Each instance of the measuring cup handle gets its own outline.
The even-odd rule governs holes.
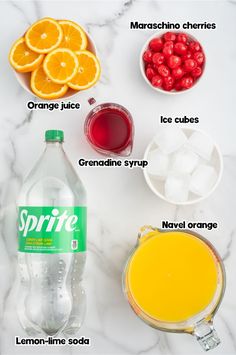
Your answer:
[[[204,321],[198,323],[194,329],[193,334],[196,338],[201,346],[206,351],[213,349],[220,344],[220,340],[213,326],[213,325],[212,321],[208,321],[204,320]]]

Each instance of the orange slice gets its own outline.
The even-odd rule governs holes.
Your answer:
[[[47,76],[44,71],[42,66],[32,72],[31,77],[31,88],[34,93],[39,97],[41,98],[50,100],[51,99],[56,99],[62,97],[67,91],[69,86],[65,85],[57,84],[51,81]]]
[[[75,90],[82,90],[87,89],[93,86],[98,81],[101,72],[99,60],[97,58],[94,54],[88,51],[82,51],[78,52],[77,56],[79,63],[79,68],[77,73],[73,78],[73,79],[68,82],[68,86]]]
[[[48,54],[45,59],[43,65],[45,72],[50,79],[56,83],[64,84],[71,80],[76,74],[78,70],[79,64],[78,59],[75,53],[69,49],[63,48],[58,48]]]
[[[27,31],[25,35],[25,40],[28,47],[32,50],[38,53],[47,53],[53,50],[59,46],[63,38],[63,31],[61,27],[56,20],[49,18],[43,18],[32,25]]]
[[[77,24],[71,21],[67,20],[60,20],[58,22],[62,28],[63,32],[63,39],[60,45],[61,48],[68,48],[77,53],[78,51],[86,49],[87,45],[87,37],[83,29]]]
[[[34,70],[38,67],[39,67],[42,62],[44,58],[44,55],[33,52],[32,50],[28,48],[25,42],[24,38],[19,38],[13,45],[10,51],[9,56],[9,61],[12,66],[16,71],[24,73],[26,72],[30,72]]]

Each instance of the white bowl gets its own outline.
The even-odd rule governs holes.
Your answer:
[[[187,201],[183,202],[174,202],[168,199],[164,194],[164,182],[154,178],[148,173],[147,168],[144,168],[144,176],[147,184],[154,194],[165,201],[175,205],[189,205],[197,203],[204,200],[212,194],[218,186],[222,176],[223,170],[223,160],[222,155],[218,146],[215,142],[214,147],[210,163],[216,170],[218,176],[215,184],[209,192],[205,196],[197,197],[191,193],[192,198]],[[149,144],[145,150],[144,159],[147,160],[149,152],[157,147],[157,146],[153,139]],[[205,132],[199,129],[181,128],[188,138],[193,132],[200,132],[204,134],[210,138]]]
[[[31,73],[20,73],[14,70],[17,80],[22,87],[24,89],[29,93],[37,97],[33,91],[31,90],[30,83],[30,79]],[[85,32],[87,37],[88,43],[88,45],[86,49],[96,55],[97,52],[95,44],[93,40],[90,35],[86,32]],[[80,92],[69,88],[65,95],[61,98],[60,99],[67,99],[72,97],[78,94]],[[57,99],[53,101],[55,101],[60,100],[58,99]],[[43,100],[41,97],[40,100]]]
[[[199,42],[202,48],[202,52],[204,53],[205,60],[203,65],[202,68],[202,74],[195,82],[191,88],[179,91],[174,90],[172,91],[167,91],[157,87],[154,87],[147,78],[145,74],[145,65],[143,59],[143,54],[148,48],[149,43],[152,39],[161,37],[164,34],[169,31],[159,31],[161,32],[157,32],[148,38],[143,47],[140,53],[140,57],[139,61],[140,69],[142,75],[147,84],[155,91],[170,95],[179,94],[181,94],[189,91],[193,89],[198,83],[204,74],[204,73],[206,66],[206,55],[201,43],[192,35],[186,32],[182,31],[170,31],[177,34],[179,33],[183,33],[187,35],[192,41],[196,41]]]

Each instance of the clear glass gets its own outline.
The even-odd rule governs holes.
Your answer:
[[[28,253],[18,252],[18,261],[20,281],[20,287],[17,305],[18,316],[23,327],[30,336],[56,336],[61,332],[65,335],[72,335],[77,333],[84,319],[86,304],[85,294],[81,284],[86,257],[86,253],[74,253],[52,254]],[[18,206],[86,206],[86,194],[83,185],[66,156],[61,143],[55,142],[47,142],[45,151],[23,184],[18,201]]]
[[[104,155],[113,157],[119,156],[123,156],[125,157],[130,155],[132,151],[133,146],[134,130],[134,126],[132,117],[130,113],[126,108],[121,105],[114,103],[103,103],[94,107],[89,113],[86,118],[84,126],[84,131],[87,139],[89,143],[95,150]],[[123,149],[112,150],[114,151],[103,149],[95,144],[91,138],[91,126],[93,122],[96,117],[96,114],[102,110],[108,108],[112,110],[112,109],[116,109],[120,111],[125,114],[126,118],[128,119],[130,130],[130,134],[126,142],[122,148]],[[90,104],[93,105],[97,102],[92,97],[89,101]]]
[[[184,322],[165,322],[152,318],[144,312],[134,300],[129,289],[127,273],[132,256],[144,240],[155,237],[160,233],[166,233],[172,230],[163,230],[151,227],[152,226],[145,226],[140,229],[136,245],[132,250],[127,261],[123,274],[122,282],[123,284],[123,290],[129,303],[136,314],[140,318],[150,326],[162,331],[173,332],[184,332],[195,336],[199,343],[205,351],[215,348],[220,342],[220,340],[213,326],[213,318],[220,304],[224,294],[225,288],[225,272],[223,263],[219,255],[210,242],[198,234],[188,230],[181,230],[181,232],[185,232],[194,236],[202,240],[212,252],[215,256],[218,272],[218,277],[217,290],[211,303],[205,310]]]

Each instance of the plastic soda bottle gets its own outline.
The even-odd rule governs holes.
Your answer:
[[[45,134],[46,147],[43,154],[25,181],[21,190],[18,205],[19,212],[18,223],[18,259],[20,279],[20,289],[18,303],[18,313],[21,324],[29,336],[55,336],[61,333],[67,336],[75,335],[83,322],[86,304],[85,294],[81,284],[86,257],[86,193],[82,183],[69,161],[63,149],[64,133],[59,130],[47,130]]]

